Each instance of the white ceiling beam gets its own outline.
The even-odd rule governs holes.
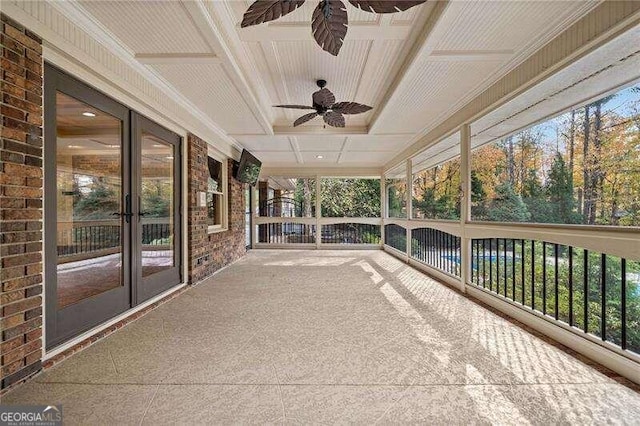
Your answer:
[[[147,65],[160,64],[220,64],[222,60],[212,53],[192,53],[188,54],[162,53],[138,53],[133,57],[140,62]]]
[[[498,61],[511,59],[515,52],[512,50],[488,50],[484,51],[480,50],[467,51],[445,50],[435,50],[428,56],[427,60],[433,62],[453,62],[476,61]]]
[[[237,31],[240,38],[243,42],[293,41],[314,41],[310,23],[304,26],[296,25],[261,25],[242,28],[238,27]],[[380,25],[375,24],[373,25],[350,25],[348,29],[345,41],[354,40],[403,40],[407,38],[411,30],[411,26],[400,25],[390,26],[385,26],[383,31]]]
[[[273,131],[274,135],[329,135],[333,136],[340,135],[368,134],[368,130],[366,126],[351,126],[343,128],[337,128],[329,126],[326,127],[320,125],[316,126],[304,126],[300,127],[286,126],[274,126]]]
[[[382,167],[373,167],[364,165],[360,166],[351,164],[349,167],[329,166],[331,167],[321,166],[312,166],[308,165],[300,166],[287,166],[269,165],[263,166],[260,175],[265,176],[296,177],[312,177],[318,175],[328,177],[380,177],[382,173]]]
[[[397,74],[385,93],[382,100],[374,111],[370,121],[369,129],[371,133],[375,133],[378,129],[379,120],[393,95],[406,77],[419,58],[427,56],[434,50],[437,43],[431,36],[436,26],[451,4],[450,0],[436,2],[429,16],[415,42],[406,56]]]
[[[289,136],[288,139],[292,149],[297,161],[299,164],[303,164],[304,162],[297,139],[293,136]]]
[[[265,100],[265,97],[259,98],[254,92],[240,65],[226,41],[222,32],[210,14],[206,6],[202,0],[196,0],[194,1],[183,1],[182,4],[193,22],[196,28],[200,33],[205,41],[220,58],[223,64],[230,68],[228,74],[249,108],[252,112],[260,125],[267,134],[272,134],[271,122],[270,115],[265,111],[268,111],[266,102],[261,102],[260,99]]]

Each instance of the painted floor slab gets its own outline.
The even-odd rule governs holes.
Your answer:
[[[640,423],[640,394],[557,347],[381,251],[300,251],[254,250],[240,261],[94,345],[73,356],[5,395],[2,404],[62,404],[66,424],[81,424],[342,423],[563,424]]]

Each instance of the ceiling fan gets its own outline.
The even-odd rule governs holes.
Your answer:
[[[347,11],[344,3],[339,0],[322,0],[314,10],[312,17],[312,31],[317,44],[332,55],[337,56],[347,32],[348,20]],[[246,10],[240,27],[247,27],[275,20],[294,11],[303,4],[305,0],[257,0]],[[362,0],[348,0],[352,5],[364,11],[374,13],[391,13],[403,11],[415,6],[426,2],[428,0],[378,0],[374,1]]]
[[[340,102],[336,103],[334,94],[326,87],[326,80],[317,80],[317,84],[320,89],[312,94],[313,106],[297,105],[275,105],[273,107],[308,110],[315,110],[315,112],[309,113],[302,116],[295,120],[293,126],[296,127],[318,116],[322,116],[326,124],[335,127],[345,127],[345,119],[343,114],[358,114],[366,112],[372,109],[372,107],[362,104],[354,102]]]

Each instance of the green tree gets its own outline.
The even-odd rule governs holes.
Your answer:
[[[322,216],[327,217],[379,217],[381,212],[380,195],[380,179],[350,179],[324,178],[321,185]]]
[[[91,183],[83,188],[76,191],[77,195],[74,201],[74,218],[82,220],[91,220],[111,218],[113,213],[120,212],[120,205],[119,194],[114,190],[114,185],[110,185],[106,178],[102,177],[93,177]]]
[[[487,215],[489,220],[503,222],[527,222],[531,217],[526,205],[523,201],[520,195],[516,194],[509,182],[503,182],[495,188],[496,193],[494,199],[491,200]]]
[[[546,222],[567,224],[578,223],[580,219],[574,209],[575,205],[573,197],[573,189],[572,178],[564,160],[561,154],[557,153],[552,164],[546,184],[546,192],[551,210],[551,215]]]

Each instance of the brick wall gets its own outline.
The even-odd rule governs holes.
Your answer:
[[[233,178],[233,160],[227,162],[228,171],[228,231],[209,234],[207,222],[207,208],[198,206],[199,192],[207,191],[207,181],[209,173],[207,162],[207,142],[190,133],[187,138],[188,148],[188,190],[189,194],[188,223],[189,239],[188,243],[189,283],[194,284],[204,279],[222,267],[236,260],[245,254],[245,214],[244,185]],[[197,264],[199,259],[203,260],[201,264]]]
[[[1,103],[2,128],[0,146],[0,333],[1,389],[20,381],[41,369],[42,331],[42,180],[43,176],[42,169],[42,102],[43,68],[41,39],[4,15],[1,15],[2,60]]]

